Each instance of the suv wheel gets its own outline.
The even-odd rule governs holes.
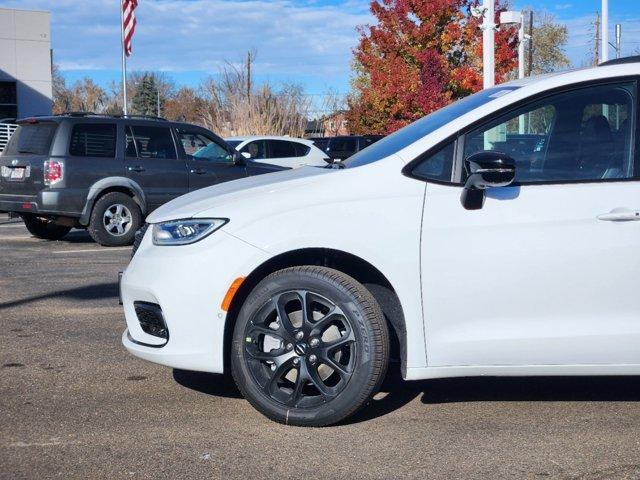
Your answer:
[[[238,387],[247,400],[258,410],[268,417],[282,423],[303,426],[324,426],[336,423],[351,415],[369,400],[378,390],[386,372],[389,353],[389,338],[385,318],[379,306],[369,291],[354,279],[338,271],[324,267],[304,266],[285,269],[269,275],[251,292],[240,312],[234,331],[231,358],[232,373]]]
[[[131,197],[121,192],[112,192],[104,195],[97,200],[93,208],[88,228],[91,237],[99,244],[105,246],[116,246],[131,245],[134,240],[135,233],[140,227],[142,223],[142,215],[139,207]]]
[[[70,232],[71,227],[59,225],[47,218],[24,214],[22,218],[28,231],[35,237],[48,240],[59,240],[66,236]]]

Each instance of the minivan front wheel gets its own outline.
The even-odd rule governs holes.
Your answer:
[[[97,200],[91,214],[88,230],[92,238],[99,244],[105,246],[117,246],[130,245],[134,242],[135,233],[140,227],[142,223],[142,214],[140,208],[132,198],[126,194],[121,192],[111,192],[104,195]]]
[[[21,215],[26,227],[30,234],[37,238],[49,240],[59,240],[66,236],[70,232],[71,227],[56,224],[50,219],[29,214]]]
[[[238,387],[248,401],[265,416],[282,423],[303,426],[324,426],[336,423],[351,415],[368,401],[378,390],[386,372],[389,353],[389,342],[387,326],[381,309],[369,291],[354,279],[336,270],[324,267],[304,266],[289,268],[273,273],[260,282],[250,294],[240,312],[234,331],[231,359],[232,373]]]

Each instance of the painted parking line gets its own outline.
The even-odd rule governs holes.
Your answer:
[[[56,254],[77,253],[100,253],[117,251],[126,250],[131,250],[131,247],[109,247],[111,248],[97,249],[83,249],[69,250],[53,251],[52,253]]]
[[[24,224],[20,222],[21,223],[12,223],[0,224],[0,228],[15,228],[19,227],[24,228]]]

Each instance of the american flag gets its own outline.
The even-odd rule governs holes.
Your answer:
[[[124,45],[126,57],[132,55],[132,38],[134,34],[136,25],[136,20],[134,11],[138,4],[138,0],[122,0],[123,16]]]

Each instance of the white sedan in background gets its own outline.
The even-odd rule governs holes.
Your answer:
[[[295,168],[307,166],[325,167],[328,163],[328,158],[326,154],[314,145],[312,141],[298,138],[273,136],[239,136],[225,138],[225,141],[249,159],[284,167]]]
[[[160,207],[148,217],[148,229],[122,278],[122,295],[128,328],[122,339],[125,346],[133,355],[171,367],[221,373],[230,369],[242,394],[261,412],[278,422],[309,426],[327,425],[343,420],[369,401],[380,387],[391,355],[406,380],[487,375],[640,375],[640,177],[638,95],[640,57],[615,60],[594,68],[520,80],[478,92],[427,116],[359,152],[336,169],[304,168],[228,182],[190,193]]]

